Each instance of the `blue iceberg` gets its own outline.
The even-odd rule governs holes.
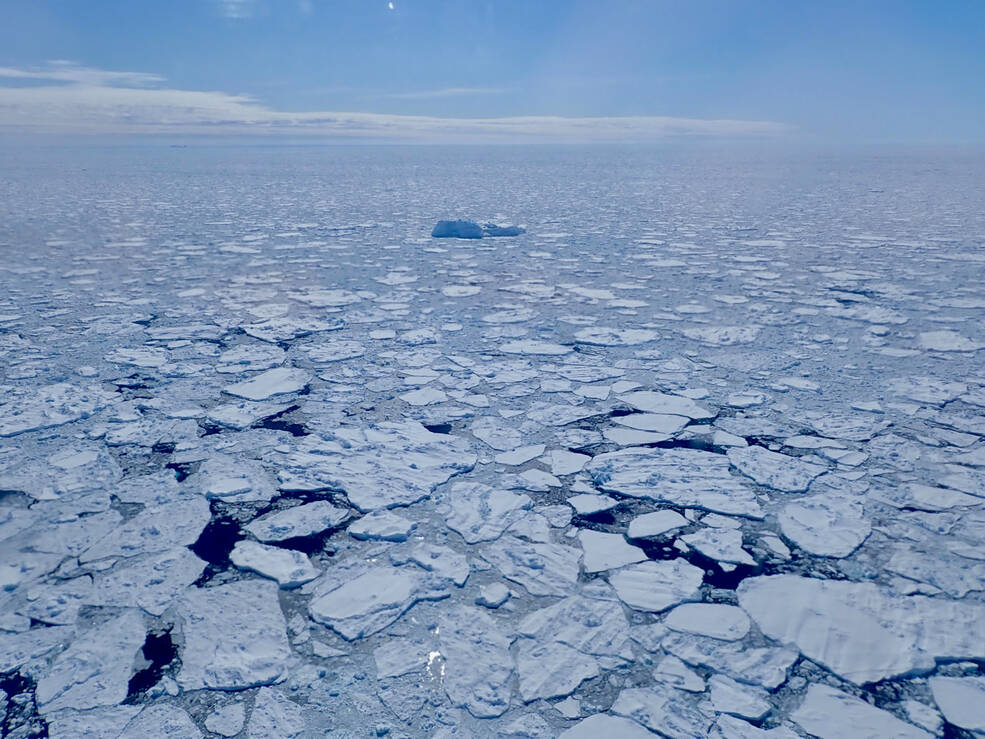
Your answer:
[[[474,221],[462,220],[440,220],[436,225],[431,234],[433,238],[449,238],[480,239],[484,237],[492,237],[515,236],[525,233],[525,228],[513,225],[500,226],[492,223],[487,223],[481,226]]]

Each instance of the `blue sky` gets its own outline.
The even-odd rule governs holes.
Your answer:
[[[982,142],[985,132],[985,3],[974,0],[933,2],[721,0],[393,0],[392,10],[386,0],[29,0],[0,0],[0,130],[288,131],[337,135],[495,135],[498,130],[531,137],[646,138],[683,134],[730,136],[794,136],[825,140]]]

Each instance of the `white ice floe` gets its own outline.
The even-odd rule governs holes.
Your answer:
[[[560,739],[597,739],[601,736],[616,737],[623,739],[652,739],[653,734],[638,723],[632,720],[618,716],[613,716],[609,714],[599,713],[584,719],[574,726],[564,731],[559,735]]]
[[[217,372],[225,374],[234,374],[271,369],[280,366],[285,361],[286,352],[279,347],[267,344],[253,343],[251,344],[241,344],[225,351],[218,357]]]
[[[642,550],[628,543],[622,535],[599,532],[583,528],[579,533],[579,540],[584,551],[583,566],[586,573],[593,573],[613,569],[645,560],[646,556]]]
[[[482,483],[462,482],[453,484],[446,495],[444,505],[446,511],[445,520],[449,528],[457,532],[469,544],[496,539],[507,529],[522,518],[532,506],[532,501],[527,495],[491,487]]]
[[[425,386],[416,390],[405,393],[399,396],[401,400],[413,406],[425,406],[443,402],[448,399],[448,395],[440,389],[429,386]]]
[[[818,495],[789,503],[779,512],[778,518],[783,534],[801,548],[818,556],[835,557],[846,557],[861,545],[871,532],[871,524],[864,515],[861,502],[845,497]]]
[[[213,587],[189,589],[178,603],[177,609],[185,645],[181,652],[182,666],[177,681],[184,691],[207,689],[237,690],[279,682],[286,677],[291,653],[287,637],[286,624],[277,596],[278,586],[270,581],[246,580]]]
[[[135,557],[106,571],[94,574],[91,592],[84,597],[88,604],[103,606],[138,607],[155,616],[161,616],[185,590],[198,580],[207,565],[186,547],[179,546],[171,550]]]
[[[705,680],[700,675],[690,668],[680,659],[672,655],[668,655],[659,662],[653,672],[653,677],[658,682],[685,691],[699,693],[704,692],[706,688]]]
[[[790,716],[806,732],[821,739],[843,739],[847,737],[871,737],[875,739],[929,739],[932,735],[922,729],[896,718],[892,713],[882,710],[829,686],[821,684],[810,684],[805,700]]]
[[[390,550],[390,561],[396,565],[401,565],[411,562],[443,579],[448,580],[460,587],[465,583],[471,573],[471,566],[466,556],[446,546],[420,542],[409,548],[403,547],[397,547]]]
[[[568,354],[573,351],[572,347],[556,343],[533,340],[519,340],[502,343],[498,348],[501,351],[508,354],[513,354],[539,356],[559,356]]]
[[[109,362],[137,367],[154,369],[159,368],[169,361],[169,354],[166,349],[151,347],[143,348],[118,348],[108,353],[104,358]]]
[[[206,415],[206,419],[217,426],[228,428],[239,431],[247,428],[261,421],[278,415],[285,412],[291,407],[289,403],[238,401],[217,406],[209,410]]]
[[[592,458],[588,455],[562,450],[552,450],[546,457],[545,461],[549,464],[552,474],[558,476],[562,476],[574,474],[582,470]]]
[[[727,399],[727,404],[733,407],[742,409],[762,405],[767,401],[767,397],[764,393],[753,391],[744,391],[730,394]]]
[[[748,633],[751,626],[748,616],[738,607],[725,604],[709,603],[686,603],[676,607],[665,616],[664,625],[673,630],[729,641],[741,640]]]
[[[783,644],[796,646],[803,655],[825,666],[843,678],[857,684],[869,683],[923,669],[933,669],[935,659],[982,659],[985,654],[985,607],[976,604],[917,596],[897,596],[874,584],[824,580],[787,575],[747,578],[738,587],[739,603],[765,635]]]
[[[290,316],[278,316],[261,322],[242,325],[243,332],[253,337],[271,343],[277,343],[290,341],[303,336],[331,331],[340,330],[345,326],[345,322],[341,320],[323,320],[314,318]]]
[[[691,420],[687,417],[678,415],[647,413],[635,413],[623,416],[616,416],[612,419],[614,423],[639,431],[657,432],[662,434],[671,435],[675,434],[682,430]]]
[[[632,329],[594,326],[580,329],[574,333],[577,343],[602,346],[632,346],[654,341],[657,337],[657,332],[643,329]]]
[[[524,618],[517,626],[517,633],[541,643],[556,641],[598,658],[605,664],[624,664],[632,661],[633,657],[628,624],[622,607],[610,590],[589,592],[589,596],[572,596],[534,612]]]
[[[934,700],[949,723],[966,730],[977,732],[985,732],[985,677],[956,677],[934,676],[928,681]]]
[[[620,396],[620,399],[634,408],[645,413],[680,416],[694,420],[712,419],[716,414],[696,403],[690,398],[651,391],[636,391]]]
[[[645,498],[678,506],[698,508],[728,514],[761,518],[764,514],[754,491],[731,474],[729,462],[725,456],[700,450],[674,449],[628,448],[594,457],[585,468],[597,486],[607,492],[641,498]]]
[[[431,645],[424,641],[403,637],[396,637],[384,642],[373,650],[373,655],[378,678],[398,677],[416,672],[421,673],[429,662],[429,650]]]
[[[495,609],[502,605],[510,598],[511,594],[510,589],[501,583],[490,583],[492,584],[480,586],[479,593],[475,600],[476,604],[489,608]]]
[[[486,612],[473,607],[462,607],[450,612],[443,613],[438,622],[438,650],[444,661],[442,685],[453,705],[465,707],[474,717],[485,718],[500,716],[509,709],[514,666],[510,649],[511,639],[504,633],[500,624]]]
[[[267,514],[254,520],[244,528],[259,540],[265,542],[283,541],[287,539],[310,536],[338,526],[347,519],[350,513],[347,509],[337,507],[326,501],[318,501]]]
[[[220,706],[210,713],[204,723],[206,730],[224,737],[233,737],[241,731],[244,725],[246,716],[244,703],[237,701]]]
[[[294,294],[290,297],[297,301],[316,308],[340,307],[359,302],[362,298],[351,290],[337,289],[318,289],[316,290],[308,290]]]
[[[761,330],[759,326],[753,325],[741,326],[695,327],[683,329],[681,333],[688,338],[707,344],[715,346],[729,346],[739,344],[746,344],[756,341]]]
[[[187,546],[193,544],[210,520],[211,514],[208,502],[201,498],[194,498],[160,505],[149,505],[132,518],[123,523],[113,531],[102,537],[81,553],[80,560],[84,563],[111,557],[131,557],[149,553],[167,551],[179,546]]]
[[[798,660],[799,654],[795,649],[768,647],[751,647],[742,641],[724,641],[720,639],[682,632],[674,632],[663,637],[660,644],[664,651],[677,657],[689,665],[706,668],[732,677],[741,682],[762,686],[770,691],[786,682],[788,669]]]
[[[409,505],[429,496],[436,487],[458,474],[471,470],[477,460],[464,441],[452,435],[431,433],[417,422],[391,423],[365,428],[339,428],[321,438],[308,437],[295,446],[296,450],[281,460],[281,487],[296,490],[339,489],[344,491],[349,502],[363,511]]]
[[[618,695],[611,709],[612,713],[633,719],[652,731],[680,739],[687,737],[703,737],[708,735],[712,722],[711,715],[700,710],[686,697],[686,693],[674,690],[657,690],[650,688],[624,688]]]
[[[67,710],[59,711],[48,716],[48,739],[75,739],[79,737],[94,737],[98,739],[120,739],[136,715],[141,712],[141,706],[121,705],[90,709],[85,711]],[[157,711],[168,710],[172,706],[163,706]],[[5,701],[0,698],[0,705],[5,705]]]
[[[318,577],[322,572],[313,566],[307,556],[300,552],[262,544],[247,540],[243,540],[236,543],[229,555],[231,561],[236,567],[253,572],[274,580],[283,588],[295,588]]]
[[[543,643],[530,639],[520,639],[516,658],[519,692],[524,702],[570,695],[584,680],[597,676],[599,672],[598,662],[592,657],[584,654],[560,642],[549,642]]]
[[[301,706],[275,688],[263,687],[257,693],[246,729],[246,739],[301,739],[307,732],[307,726],[303,716]]]
[[[582,552],[574,547],[544,542],[527,542],[509,535],[505,535],[481,549],[482,556],[499,571],[505,578],[523,586],[530,594],[537,596],[562,596],[570,593],[578,579]]]
[[[446,584],[440,577],[412,568],[373,567],[347,581],[329,583],[313,597],[309,606],[310,615],[315,621],[329,627],[349,641],[369,636],[385,628],[397,620],[416,603],[423,600],[438,600],[450,596]]]
[[[591,515],[609,510],[617,506],[619,502],[611,497],[603,495],[585,494],[580,494],[567,499],[567,503],[572,506],[578,515]]]
[[[406,541],[415,527],[416,523],[385,509],[369,512],[351,524],[347,530],[350,536],[356,539],[401,542]]]
[[[703,528],[691,534],[684,535],[679,539],[689,546],[704,555],[719,562],[747,565],[754,565],[755,561],[752,557],[743,547],[743,536],[741,531],[733,529],[719,528]]]
[[[152,736],[165,737],[172,739],[202,739],[203,735],[186,710],[179,706],[168,702],[162,702],[154,704],[147,705],[126,725],[124,729],[115,739],[141,739]]]
[[[973,352],[985,348],[985,344],[979,343],[951,330],[939,330],[935,331],[919,333],[919,341],[921,348],[935,351],[948,352]]]
[[[708,684],[711,702],[716,711],[755,721],[762,720],[772,709],[767,692],[761,688],[741,684],[726,676],[714,675],[709,680]]]
[[[494,459],[497,463],[512,466],[519,466],[540,456],[544,453],[546,446],[541,444],[521,447],[510,451],[506,451],[496,455]]]
[[[263,401],[275,396],[295,393],[305,388],[310,380],[310,376],[306,371],[293,368],[279,367],[265,372],[251,379],[225,387],[224,390],[227,394],[253,401]]]
[[[760,446],[749,446],[729,449],[727,455],[730,462],[738,471],[761,485],[785,492],[802,492],[807,490],[813,480],[827,470],[824,466],[802,461],[794,457],[773,452]]]
[[[40,711],[46,713],[67,709],[85,710],[103,706],[112,706],[122,702],[127,695],[129,681],[134,671],[134,662],[146,636],[144,621],[139,612],[129,609],[118,616],[102,624],[97,624],[78,636],[66,650],[59,654],[38,680],[36,695]]]
[[[365,348],[363,344],[355,340],[338,339],[310,344],[302,349],[313,363],[324,364],[338,362],[361,357],[365,354]]]
[[[0,385],[0,437],[9,437],[32,431],[56,427],[85,418],[116,401],[115,397],[97,386],[81,387],[65,383],[59,383],[32,389]]]
[[[690,524],[685,518],[675,511],[669,510],[661,510],[641,515],[636,517],[630,521],[627,534],[632,539],[645,539],[658,537],[666,533]]]
[[[636,610],[659,612],[685,601],[696,599],[704,576],[703,571],[682,559],[665,561],[648,561],[626,567],[610,573],[608,579],[620,599],[630,607]]]

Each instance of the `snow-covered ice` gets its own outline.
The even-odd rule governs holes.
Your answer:
[[[982,666],[985,660],[985,256],[981,164],[930,156],[785,155],[692,151],[551,150],[450,148],[437,158],[428,147],[286,147],[271,158],[249,147],[136,148],[112,165],[86,151],[5,151],[0,247],[0,734],[21,737],[444,737],[911,737],[984,735]],[[480,221],[434,226],[441,215],[470,213],[525,223],[530,231]]]

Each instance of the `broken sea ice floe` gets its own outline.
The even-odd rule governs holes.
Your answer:
[[[119,230],[148,232],[122,280],[105,269],[119,258],[112,242],[44,250],[8,248],[0,276],[14,276],[0,296],[0,596],[0,712],[7,733],[27,736],[43,718],[55,736],[303,737],[322,728],[403,736],[568,735],[763,737],[919,736],[982,731],[983,586],[982,513],[985,509],[985,385],[978,254],[953,247],[963,223],[900,221],[847,210],[879,240],[844,227],[842,206],[814,208],[787,237],[782,217],[716,219],[710,203],[633,211],[633,191],[648,202],[655,189],[635,180],[612,201],[566,201],[567,186],[536,196],[524,170],[510,182],[511,209],[564,211],[563,219],[505,244],[419,243],[419,207],[460,207],[461,178],[445,177],[412,209],[395,187],[391,222],[332,227],[284,220],[290,201],[229,211],[229,222],[195,223],[195,208],[156,208],[153,219],[117,207]],[[368,193],[348,186],[316,198],[318,212],[348,223]],[[22,212],[38,214],[70,198],[39,198]],[[501,194],[476,192],[485,208]],[[503,232],[476,222],[481,238]]]
[[[492,223],[486,223],[480,226],[477,222],[466,220],[440,220],[435,226],[431,234],[433,238],[449,238],[480,239],[486,237],[499,237],[516,236],[525,233],[525,228],[513,225],[500,226]]]

